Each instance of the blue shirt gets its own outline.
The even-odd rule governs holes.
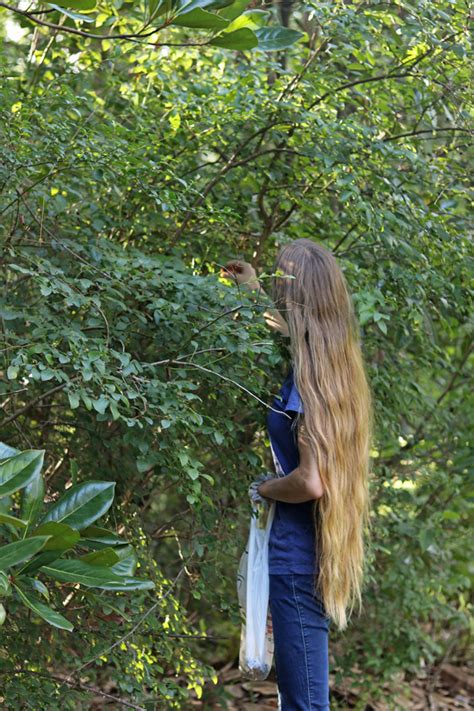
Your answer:
[[[313,519],[313,500],[297,504],[276,501],[274,519],[270,533],[269,546],[269,574],[299,573],[315,574],[315,537]],[[268,410],[267,421],[267,429],[273,449],[285,475],[297,468],[299,461],[295,424],[296,412],[304,412],[302,400],[293,379],[293,370],[292,366],[277,396],[273,399],[272,407],[279,411]]]

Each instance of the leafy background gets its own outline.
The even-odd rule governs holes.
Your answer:
[[[261,314],[267,305],[220,277],[220,268],[232,256],[252,261],[266,283],[278,247],[299,236],[321,241],[337,255],[353,294],[376,411],[372,489],[374,530],[362,612],[344,633],[331,636],[331,687],[335,709],[350,706],[337,689],[352,689],[358,709],[384,699],[396,709],[394,680],[409,694],[409,683],[421,673],[434,681],[443,662],[464,663],[470,642],[472,564],[468,552],[472,497],[468,475],[472,465],[472,254],[469,229],[471,144],[468,11],[464,2],[334,2],[282,4],[257,3],[194,8],[212,15],[204,27],[178,25],[183,5],[73,1],[60,5],[2,6],[0,213],[2,217],[2,441],[19,450],[44,450],[46,505],[84,481],[115,482],[115,502],[100,524],[126,538],[138,555],[137,575],[155,582],[154,589],[115,593],[57,582],[50,591],[55,606],[74,626],[74,633],[50,627],[12,596],[3,600],[7,613],[0,641],[1,694],[6,708],[87,709],[97,694],[123,708],[187,709],[196,697],[204,708],[225,708],[226,691],[218,671],[237,661],[240,630],[234,578],[248,529],[247,484],[271,465],[265,410],[285,375],[289,356],[286,340],[268,331]],[[275,45],[231,48],[210,43],[229,7],[249,33],[265,28],[281,34]],[[3,544],[9,527],[1,525]]]

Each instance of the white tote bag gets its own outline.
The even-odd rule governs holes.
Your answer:
[[[242,619],[239,658],[239,670],[244,678],[251,680],[265,680],[270,672],[273,660],[274,648],[273,632],[269,600],[268,546],[271,528],[275,513],[275,502],[267,503],[253,504],[247,545],[240,559],[237,576],[237,589],[240,611]],[[285,475],[270,443],[277,476]]]

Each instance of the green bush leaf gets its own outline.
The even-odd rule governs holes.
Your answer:
[[[223,9],[218,12],[223,17],[231,21],[242,14],[249,3],[249,0],[236,0],[236,1],[227,6]]]
[[[54,521],[63,522],[78,530],[83,529],[105,514],[110,507],[114,497],[115,482],[89,481],[70,488],[66,493],[47,513],[41,522]]]
[[[38,517],[43,507],[44,497],[45,491],[43,475],[38,471],[37,475],[34,477],[24,489],[22,496],[21,513],[22,518],[30,524],[34,523]]]
[[[19,450],[13,448],[9,446],[2,442],[0,442],[0,461],[11,457],[19,453]]]
[[[112,547],[107,547],[100,550],[91,552],[78,558],[81,561],[96,566],[111,567],[120,560],[119,556]]]
[[[201,9],[205,7],[209,6],[213,4],[214,0],[177,0],[177,1],[173,8],[173,14],[179,16],[184,14],[188,14],[196,9]]]
[[[254,30],[258,41],[258,49],[266,51],[275,51],[290,47],[304,36],[304,33],[283,27],[267,27]]]
[[[132,546],[125,546],[120,548],[115,549],[120,559],[117,563],[112,566],[111,570],[115,573],[122,576],[134,576],[137,564],[137,556]]]
[[[212,39],[209,44],[229,49],[250,49],[255,47],[259,44],[256,36],[248,27],[234,32],[224,33],[217,36]]]
[[[29,558],[42,549],[49,538],[49,536],[37,536],[14,542],[10,544],[0,547],[0,570],[5,570]]]
[[[62,0],[61,7],[63,6],[70,9],[84,11],[91,10],[96,7],[96,0]]]
[[[61,560],[50,566],[44,566],[40,569],[47,575],[62,582],[71,582],[78,583],[87,587],[93,587],[103,589],[115,590],[132,589],[150,589],[150,587],[155,587],[153,583],[146,585],[150,581],[144,581],[137,579],[122,578],[118,575],[113,573],[109,568],[96,566],[81,561],[73,560]],[[124,584],[126,587],[119,587]]]
[[[85,528],[80,531],[81,538],[83,538],[89,541],[99,543],[103,546],[126,546],[127,542],[115,533],[104,528],[92,525]]]
[[[64,551],[74,546],[80,538],[80,533],[63,522],[51,521],[43,523],[34,530],[34,535],[47,535],[51,537],[44,547],[45,551],[57,550],[58,551]]]
[[[179,16],[174,20],[172,24],[191,28],[218,29],[223,29],[228,26],[229,21],[219,16],[219,15],[207,12],[197,7],[196,9]]]
[[[93,23],[96,18],[85,15],[70,11],[58,5],[52,3],[48,3],[49,6],[55,9],[69,17],[75,20],[89,23]],[[80,8],[83,9],[88,9],[86,8]],[[92,6],[95,7],[95,5]]]
[[[16,591],[24,604],[39,616],[51,625],[71,632],[74,628],[72,624],[64,617],[60,614],[40,601],[32,595],[24,591],[17,585],[15,585]]]
[[[44,450],[26,450],[0,462],[0,498],[23,488],[39,474],[43,465],[44,455]]]
[[[17,528],[24,528],[27,526],[27,522],[10,515],[0,512],[0,523],[7,523]]]

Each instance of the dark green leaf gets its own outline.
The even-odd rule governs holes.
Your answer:
[[[44,456],[44,450],[26,450],[0,462],[0,498],[23,488],[40,473],[43,464]]]
[[[80,530],[86,527],[105,514],[113,502],[115,482],[89,481],[70,488],[63,497],[55,504],[51,508],[43,518],[42,522],[53,521],[64,522],[73,528]]]
[[[71,632],[74,628],[72,624],[63,616],[43,603],[34,596],[21,589],[17,584],[15,587],[16,591],[24,604],[39,616],[51,625]]]
[[[49,537],[47,536],[38,536],[29,538],[9,544],[0,547],[0,570],[5,570],[29,558],[43,548]]]
[[[210,44],[224,48],[231,49],[250,49],[258,45],[258,41],[254,32],[247,28],[243,28],[234,32],[224,33],[213,38],[210,42]]]

